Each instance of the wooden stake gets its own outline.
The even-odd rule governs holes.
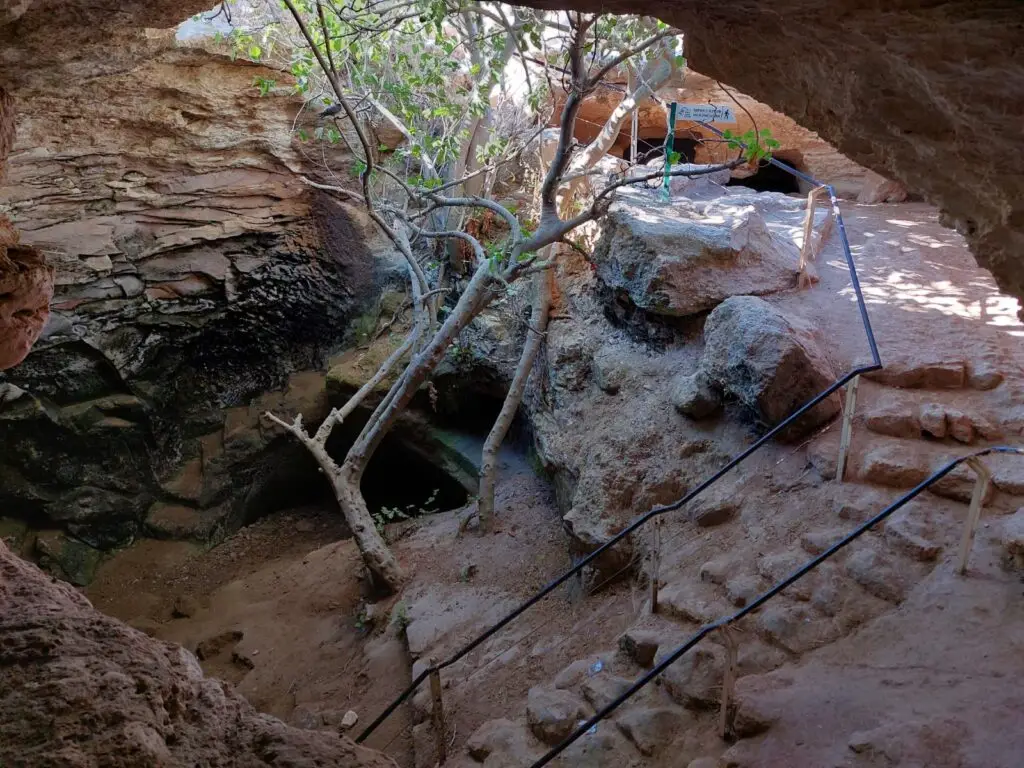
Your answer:
[[[843,482],[847,465],[848,457],[852,436],[852,426],[856,403],[856,399],[860,376],[858,375],[849,382],[846,388],[846,398],[843,413],[843,418],[839,456],[837,464],[836,477],[837,481]]]
[[[662,520],[659,518],[655,520],[653,532],[653,547],[651,571],[650,577],[651,587],[651,613],[655,615],[658,611],[658,602],[660,559],[661,537],[661,526]]]
[[[719,631],[726,649],[727,656],[725,665],[720,714],[720,734],[722,739],[727,739],[732,736],[734,727],[735,709],[733,702],[735,694],[735,685],[737,674],[737,668],[738,646],[730,628],[726,625],[721,627]]]
[[[435,736],[437,765],[441,765],[445,763],[447,755],[447,745],[445,721],[443,708],[440,672],[436,669],[430,673],[430,688],[433,701],[432,712],[432,723]],[[436,660],[430,659],[431,666],[436,666]]]
[[[959,575],[966,575],[968,561],[981,511],[991,478],[991,474],[987,467],[977,458],[969,458],[966,463],[977,475],[964,528],[960,546],[958,571]]]

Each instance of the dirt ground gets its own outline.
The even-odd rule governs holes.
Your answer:
[[[306,508],[277,513],[254,524],[208,552],[187,543],[144,540],[103,564],[86,594],[97,608],[152,635],[198,652],[205,672],[236,684],[240,692],[260,710],[305,727],[336,727],[347,710],[357,711],[360,730],[410,682],[412,661],[404,631],[438,655],[461,644],[570,566],[554,495],[519,453],[503,450],[496,498],[500,515],[494,534],[483,539],[471,531],[459,533],[465,510],[445,512],[388,527],[398,557],[413,578],[400,597],[370,607],[362,600],[358,552],[332,509]],[[513,631],[499,636],[452,669],[450,680],[471,674],[473,685],[446,693],[455,738],[463,739],[485,720],[499,716],[532,685],[552,675],[576,657],[579,636],[611,642],[638,614],[641,602],[627,585],[602,596],[602,609],[595,613],[570,585],[539,606]],[[409,765],[412,759],[411,720],[403,710],[367,742]]]

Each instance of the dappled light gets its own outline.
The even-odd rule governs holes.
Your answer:
[[[1024,338],[1024,325],[1018,317],[1020,306],[1018,299],[1000,293],[993,278],[973,263],[962,237],[954,231],[936,226],[936,215],[923,206],[916,205],[908,209],[924,213],[920,218],[885,217],[884,225],[863,230],[861,242],[851,242],[851,250],[857,261],[865,299],[868,304],[919,314],[933,313],[990,326],[1012,338]],[[854,227],[869,218],[855,209],[847,214],[847,219]],[[852,287],[841,292],[853,301]],[[833,259],[829,265],[839,268],[844,264]]]

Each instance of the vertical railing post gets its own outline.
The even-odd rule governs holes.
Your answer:
[[[979,459],[972,457],[965,462],[975,472],[976,478],[960,545],[958,571],[959,575],[965,575],[967,571],[967,565],[980,516],[981,510],[991,479],[991,474],[987,467]]]
[[[734,702],[737,673],[738,648],[736,640],[729,625],[725,625],[719,628],[719,633],[723,641],[726,651],[726,658],[721,699],[720,722],[720,734],[722,739],[727,739],[731,737],[734,727],[735,709]]]
[[[658,518],[654,520],[653,535],[653,547],[650,579],[651,589],[651,613],[654,614],[658,613],[658,609],[660,570],[661,530],[662,519]]]
[[[436,666],[436,659],[429,659],[432,668],[430,675],[430,688],[432,699],[432,723],[435,737],[437,765],[443,765],[447,757],[447,738],[442,698],[442,690],[440,673]]]
[[[845,402],[843,410],[843,416],[839,456],[837,464],[836,476],[837,482],[843,482],[848,461],[849,452],[852,436],[853,421],[856,405],[857,392],[860,376],[856,375],[847,385]]]

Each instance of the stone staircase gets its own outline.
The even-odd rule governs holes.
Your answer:
[[[449,758],[449,765],[495,768],[528,767],[600,709],[628,689],[632,682],[708,623],[735,612],[925,478],[952,457],[998,442],[1020,442],[1024,424],[1017,410],[994,400],[1008,395],[970,386],[966,372],[938,367],[862,382],[851,459],[844,484],[834,480],[839,430],[830,429],[795,459],[813,469],[809,477],[787,486],[784,502],[778,503],[779,483],[748,476],[731,500],[732,514],[704,517],[696,541],[663,556],[657,614],[647,604],[640,619],[619,638],[618,647],[600,649],[573,662],[551,680],[530,689],[525,710],[518,718],[487,721],[468,740],[464,751]],[[836,643],[901,605],[936,569],[951,570],[975,476],[963,464],[872,531],[740,622],[734,636],[738,646],[738,689],[732,738],[742,740],[768,731],[779,713],[766,709],[757,696],[743,696],[760,677],[787,664],[800,664],[805,655]],[[727,655],[720,633],[714,633],[549,764],[593,768],[761,765],[757,762],[731,762],[738,751],[719,738],[719,707]],[[985,504],[986,516],[1005,515],[1024,504],[1024,462],[1017,456],[992,456],[985,459],[994,476]],[[432,737],[417,754],[417,766],[430,766]],[[1024,512],[994,524],[1008,529]]]

